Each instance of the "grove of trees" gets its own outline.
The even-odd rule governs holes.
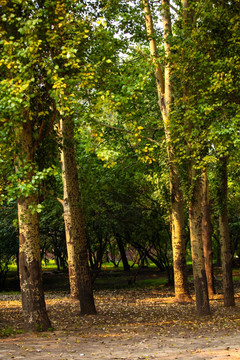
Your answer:
[[[192,302],[188,284],[186,260],[190,258],[192,262],[197,314],[201,316],[210,314],[209,297],[214,294],[213,260],[222,266],[224,306],[235,306],[232,273],[233,258],[239,255],[240,217],[239,156],[240,114],[239,110],[240,88],[240,4],[238,0],[179,0],[141,1],[89,0],[0,0],[0,252],[0,287],[3,288],[8,265],[13,258],[18,260],[22,305],[26,328],[30,330],[47,330],[51,325],[46,309],[42,284],[41,263],[47,251],[53,253],[59,266],[68,266],[71,297],[79,300],[82,314],[96,314],[92,284],[106,258],[116,264],[116,252],[120,254],[126,272],[131,269],[125,252],[132,254],[133,263],[150,260],[174,282],[176,302]]]

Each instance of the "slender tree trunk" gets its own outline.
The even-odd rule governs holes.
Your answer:
[[[125,250],[122,239],[121,238],[119,234],[115,234],[116,238],[116,239],[121,256],[122,261],[123,263],[124,271],[128,272],[130,271],[130,267],[127,259]]]
[[[210,215],[209,191],[209,190],[207,173],[206,170],[203,174],[203,189],[202,210],[203,214],[202,221],[202,235],[203,247],[205,263],[205,267],[208,287],[208,291],[209,297],[213,297],[215,293],[214,280],[213,265],[213,261],[212,238],[212,227]]]
[[[79,300],[79,287],[78,285],[79,277],[76,259],[74,241],[72,234],[72,229],[70,209],[67,190],[67,180],[66,176],[65,163],[64,152],[62,149],[61,154],[62,175],[63,189],[63,203],[64,215],[63,213],[64,218],[65,230],[66,244],[68,259],[68,271],[69,275],[70,293],[72,299]]]
[[[39,220],[37,212],[31,209],[38,204],[37,194],[34,194],[26,197],[21,196],[18,200],[19,243],[19,271],[22,302],[22,307],[24,316],[25,326],[27,330],[38,331],[46,330],[50,328],[51,324],[47,314],[42,284],[41,267],[40,247],[39,224]],[[24,160],[20,159],[30,165],[29,168],[33,167],[33,156],[32,151],[33,147],[32,130],[31,123],[28,119],[23,125],[21,140],[22,154]],[[26,181],[30,181],[33,174],[30,169],[26,177]]]
[[[171,197],[172,212],[171,216],[172,234],[173,263],[174,277],[175,295],[177,302],[187,302],[192,301],[190,296],[187,278],[186,257],[185,241],[184,218],[184,207],[183,196],[182,192],[180,188],[180,180],[175,168],[175,166],[171,166],[170,172]]]
[[[209,315],[210,312],[207,281],[205,269],[205,263],[203,250],[202,237],[202,181],[201,177],[195,178],[195,174],[193,170],[192,173],[193,184],[192,193],[192,198],[190,203],[189,214],[190,229],[191,247],[192,257],[193,271],[196,301],[197,312],[199,316]]]
[[[232,263],[231,244],[231,240],[229,234],[228,218],[227,201],[227,191],[228,187],[227,183],[228,179],[227,172],[227,158],[223,156],[220,160],[219,170],[218,174],[220,183],[219,190],[219,225],[220,237],[221,251],[222,269],[223,285],[224,301],[224,305],[228,307],[231,306],[235,306],[234,293],[234,289],[232,275]]]
[[[170,108],[172,104],[172,95],[170,74],[171,70],[168,62],[165,64],[164,77],[158,60],[157,51],[157,47],[154,35],[154,31],[150,9],[148,0],[143,0],[147,33],[149,38],[150,51],[155,73],[160,108],[164,124],[169,164],[169,173],[171,197],[171,219],[172,237],[173,259],[174,278],[175,288],[175,295],[176,301],[181,302],[192,301],[189,292],[187,279],[186,262],[184,220],[184,210],[183,195],[180,186],[180,180],[177,167],[174,161],[174,153],[171,144],[170,121]],[[171,33],[171,20],[168,0],[162,0],[163,9],[162,10],[162,18],[164,33],[164,43],[166,56],[170,56],[170,47],[168,41],[168,37]]]
[[[194,281],[196,300],[196,306],[198,315],[201,316],[210,314],[207,279],[206,275],[202,236],[202,205],[203,187],[201,174],[196,172],[194,161],[190,165],[189,170],[192,192],[190,202],[189,211],[190,233],[192,260]],[[186,38],[192,33],[193,15],[189,7],[188,0],[182,0],[183,10],[182,14],[183,18],[184,30]],[[184,89],[184,97],[188,99],[188,86],[186,85]],[[194,124],[190,121],[188,125],[190,134]],[[191,152],[191,143],[188,143],[189,149]]]
[[[75,158],[74,141],[74,123],[72,119],[66,118],[65,120],[61,120],[61,131],[63,138],[62,159],[63,175],[63,179],[65,183],[64,213],[66,228],[66,237],[68,237],[68,244],[71,244],[71,262],[70,277],[75,277],[74,282],[74,292],[76,284],[77,284],[81,310],[81,314],[95,314],[96,312],[93,295],[92,285],[90,271],[88,261],[87,241],[86,238],[85,224],[82,210],[81,203],[76,162]],[[74,270],[74,274],[71,273]]]

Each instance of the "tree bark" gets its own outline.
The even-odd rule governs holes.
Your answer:
[[[68,199],[67,184],[65,165],[64,151],[62,149],[61,154],[62,175],[63,189],[63,204],[64,214],[63,212],[65,229],[66,244],[68,260],[68,271],[69,275],[70,293],[72,299],[79,300],[79,285],[78,287],[79,275],[77,269],[76,257],[75,252],[74,242],[71,227],[72,229],[71,219],[70,208]]]
[[[47,314],[42,284],[40,248],[39,223],[38,213],[31,208],[38,205],[37,193],[26,197],[22,196],[18,198],[18,211],[19,233],[19,268],[20,284],[22,300],[22,306],[24,317],[25,327],[27,330],[38,331],[48,330],[51,326],[51,324]],[[28,164],[30,169],[27,174],[25,180],[30,181],[33,174],[33,159],[34,161],[32,130],[31,123],[28,119],[23,125],[21,137],[21,143],[22,153],[20,154],[22,163]]]
[[[174,165],[170,168],[171,179],[170,183],[171,189],[171,200],[172,210],[171,217],[172,239],[173,261],[174,278],[175,294],[176,301],[181,303],[186,302],[192,301],[189,292],[188,282],[187,278],[186,257],[185,241],[184,216],[184,207],[183,196],[182,192],[180,188],[180,180]]]
[[[202,180],[200,176],[196,177],[195,173],[192,169],[192,197],[190,203],[189,212],[190,232],[191,246],[192,260],[194,281],[196,300],[196,304],[197,312],[199,316],[209,315],[210,311],[208,293],[207,279],[206,277],[204,255],[203,251],[202,236]]]
[[[231,244],[231,240],[229,234],[228,218],[227,201],[227,191],[228,187],[227,183],[228,179],[227,170],[227,157],[221,157],[220,161],[218,174],[220,183],[219,190],[219,223],[220,239],[221,249],[222,271],[223,282],[224,304],[226,307],[235,306],[234,293],[234,289],[232,275],[232,263]]]
[[[187,280],[186,259],[185,247],[184,214],[184,210],[183,195],[180,186],[180,180],[177,167],[174,161],[174,153],[171,144],[170,121],[170,113],[172,102],[171,79],[170,80],[171,70],[167,60],[166,62],[163,75],[157,54],[157,47],[154,35],[154,29],[148,0],[143,0],[146,26],[149,42],[151,57],[155,71],[155,75],[160,109],[165,129],[165,135],[167,147],[169,166],[169,174],[171,198],[171,221],[172,237],[173,259],[174,278],[175,288],[175,295],[176,301],[181,302],[191,301]],[[168,37],[171,33],[171,21],[169,5],[169,0],[162,0],[162,19],[164,34],[164,42],[166,57],[167,57],[171,54],[170,46],[168,42]]]
[[[205,263],[205,268],[207,280],[209,297],[213,297],[215,293],[214,280],[213,265],[213,261],[212,238],[212,233],[213,233],[210,214],[209,191],[207,172],[205,171],[203,174],[203,189],[202,210],[203,214],[202,219],[202,235],[203,247]]]
[[[70,255],[70,266],[69,271],[70,281],[72,281],[72,288],[74,292],[72,296],[80,298],[81,314],[95,314],[96,312],[93,295],[92,285],[88,259],[87,242],[86,237],[85,224],[82,210],[78,179],[77,168],[75,157],[74,142],[74,121],[70,118],[66,118],[60,121],[60,126],[63,139],[62,156],[61,154],[64,188],[64,212],[66,236],[67,240],[68,252]]]

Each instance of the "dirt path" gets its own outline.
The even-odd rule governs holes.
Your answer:
[[[22,335],[14,338],[1,339],[0,346],[0,359],[5,360],[17,359],[40,360],[48,360],[52,359],[57,360],[95,360],[99,359],[114,360],[150,360],[159,359],[163,360],[190,359],[199,360],[208,359],[235,360],[240,359],[240,334],[233,333],[228,336],[217,336],[210,338],[197,337],[183,338],[179,337],[175,338],[171,338],[162,336],[152,336],[132,335],[132,334],[117,336],[95,336],[84,338],[80,335],[76,334],[65,334],[61,332],[55,332],[47,337]]]

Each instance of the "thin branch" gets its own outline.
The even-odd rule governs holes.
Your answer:
[[[57,197],[57,201],[63,206],[64,206],[64,201],[61,199]]]
[[[171,4],[169,4],[172,10],[173,9],[177,14],[178,10],[175,6],[174,6]]]
[[[132,134],[133,134],[133,131],[117,127],[118,126],[114,126],[103,123],[96,120],[92,120],[99,125],[109,128],[113,130],[114,130],[127,133]],[[148,140],[148,141],[156,144],[160,146],[160,143],[157,141],[151,138],[141,135],[139,135],[140,138]]]

